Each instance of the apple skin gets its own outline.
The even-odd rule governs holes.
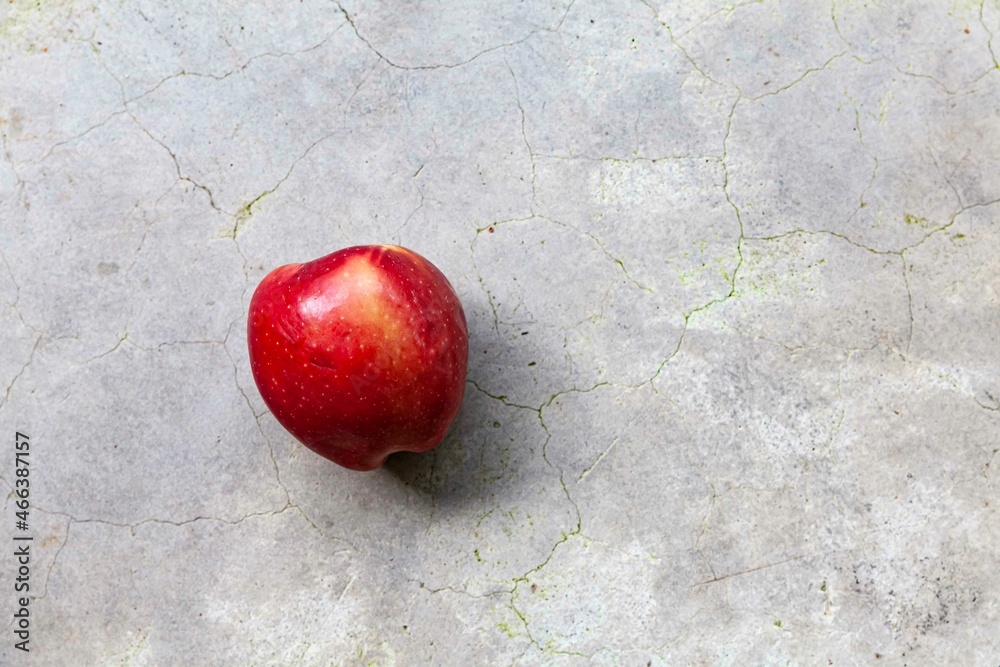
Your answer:
[[[279,423],[310,450],[348,469],[366,471],[381,467],[389,454],[399,451],[424,452],[439,444],[459,410],[464,395],[468,356],[468,328],[460,300],[449,282],[433,264],[413,251],[393,245],[353,246],[306,263],[285,265],[270,272],[257,287],[250,302],[247,330],[251,370],[260,395]]]

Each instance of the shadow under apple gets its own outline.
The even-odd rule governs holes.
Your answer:
[[[486,502],[502,503],[520,494],[516,487],[534,475],[532,470],[545,463],[540,453],[546,436],[535,410],[513,406],[478,389],[475,380],[498,370],[492,366],[514,359],[542,359],[543,351],[534,349],[530,335],[521,336],[521,329],[509,331],[495,325],[489,305],[484,301],[470,304],[468,319],[470,340],[468,379],[461,409],[442,443],[426,453],[399,452],[390,456],[381,470],[417,493],[421,499],[439,510]]]

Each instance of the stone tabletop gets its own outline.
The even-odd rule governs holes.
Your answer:
[[[672,2],[668,0],[180,2],[11,1],[0,4],[0,431],[2,665],[341,665],[348,666],[955,665],[997,667],[1000,649],[1000,1]],[[470,323],[470,361],[465,404],[444,442],[429,454],[398,454],[375,473],[347,472],[297,444],[267,411],[250,376],[245,337],[248,297],[267,271],[357,243],[405,244],[433,261],[454,283]]]

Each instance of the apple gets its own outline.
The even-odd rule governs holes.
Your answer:
[[[280,424],[310,450],[348,469],[366,471],[381,467],[390,453],[399,451],[424,452],[439,444],[458,412],[464,395],[468,356],[468,328],[460,300],[445,276],[429,261],[411,250],[390,244],[349,247],[303,264],[289,264],[275,269],[258,285],[250,301],[247,331],[252,376],[265,403]]]

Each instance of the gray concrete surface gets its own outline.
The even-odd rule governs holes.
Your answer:
[[[15,431],[30,435],[30,530],[16,530],[14,494],[3,504],[0,660],[4,665],[982,665],[1000,665],[1000,66],[1000,2],[986,1],[534,2],[59,2],[11,0],[0,5],[0,323],[0,426],[3,489],[15,490]],[[250,378],[244,336],[248,296],[269,269],[365,242],[400,242],[429,257],[451,278],[465,304],[473,338],[468,389],[461,415],[444,443],[430,455],[397,455],[380,471],[364,475],[340,469],[296,444],[268,414]],[[30,655],[15,650],[15,535],[32,535]]]

